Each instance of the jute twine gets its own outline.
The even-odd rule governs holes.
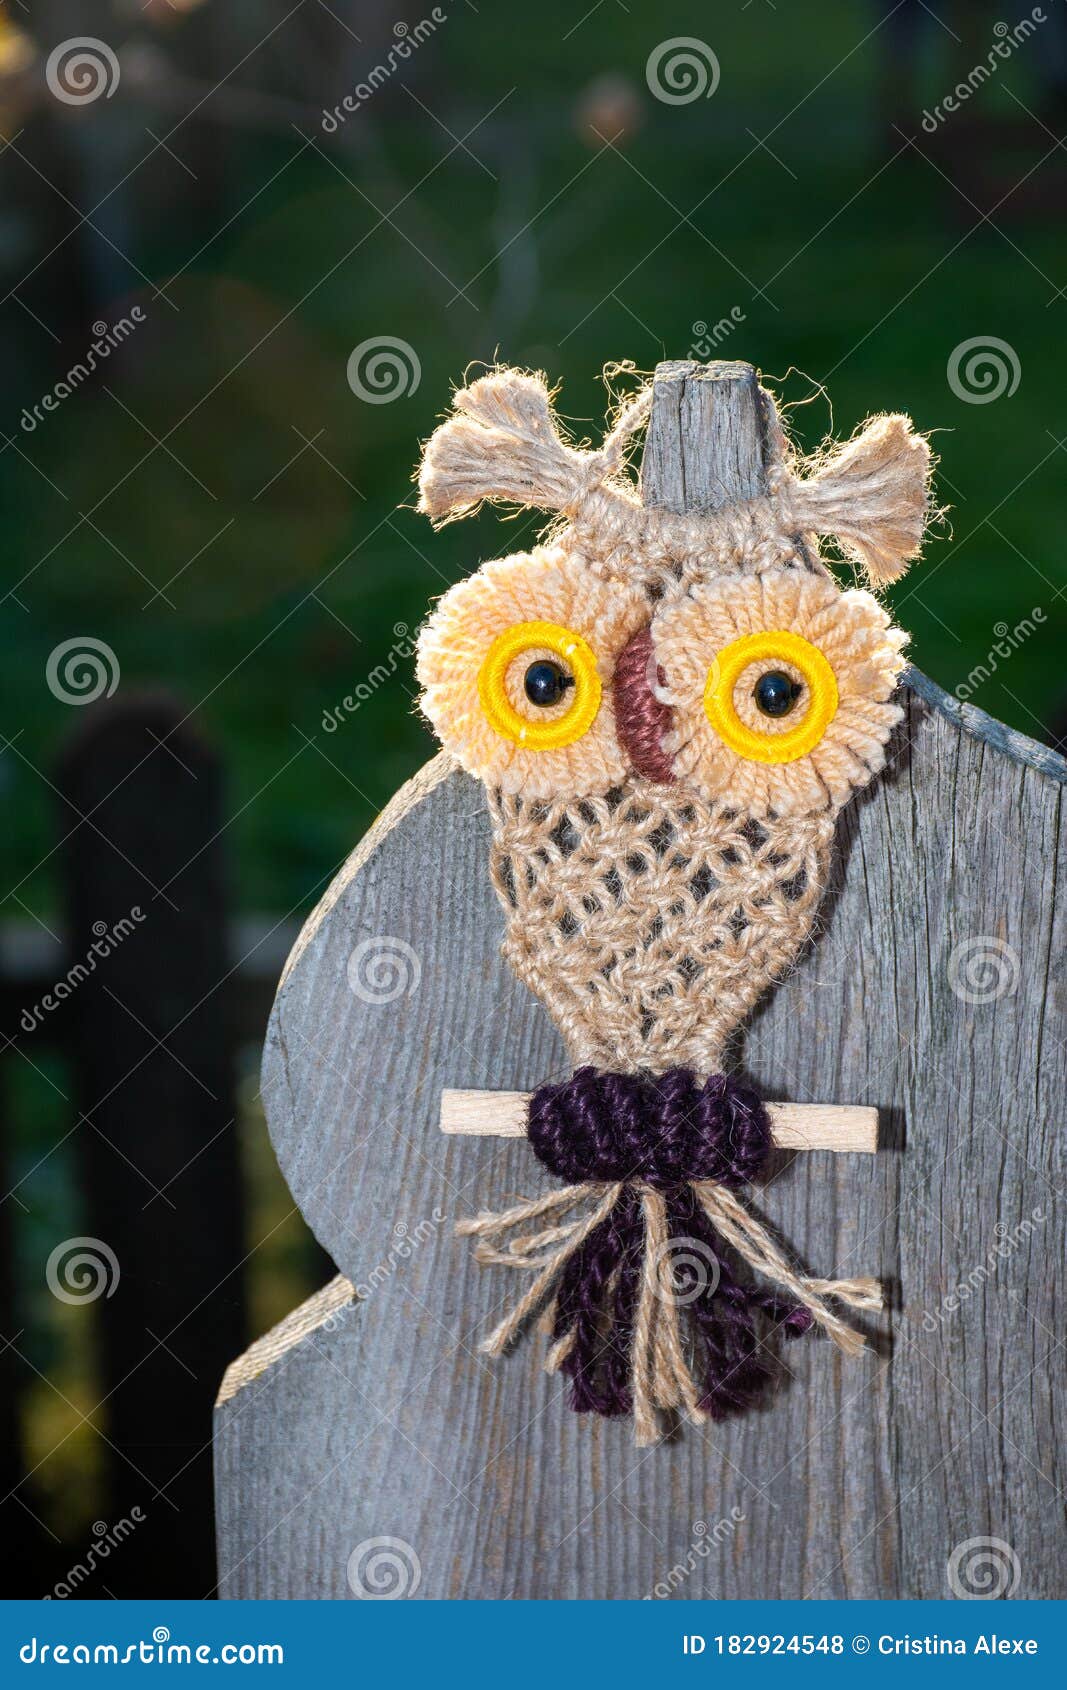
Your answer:
[[[481,1263],[516,1268],[534,1276],[528,1288],[478,1348],[497,1358],[510,1347],[529,1320],[548,1305],[542,1325],[550,1330],[555,1312],[551,1300],[554,1286],[566,1266],[594,1230],[609,1216],[624,1190],[623,1183],[589,1182],[557,1190],[497,1213],[485,1213],[457,1223],[456,1233],[480,1240],[474,1256]],[[631,1351],[635,1443],[642,1448],[658,1442],[665,1433],[659,1410],[674,1410],[696,1424],[709,1418],[691,1371],[672,1286],[666,1204],[661,1190],[637,1181],[645,1227],[644,1263]],[[863,1311],[877,1311],[883,1307],[882,1287],[873,1277],[827,1279],[808,1276],[793,1267],[767,1230],[725,1185],[694,1181],[693,1190],[716,1229],[748,1266],[773,1282],[809,1311],[814,1321],[845,1354],[855,1355],[865,1347],[865,1337],[842,1319],[832,1303]],[[545,1357],[545,1371],[557,1373],[574,1345],[573,1330],[556,1340]],[[510,1232],[550,1215],[554,1218],[540,1230],[503,1243]],[[566,1223],[559,1215],[585,1204],[584,1214]]]
[[[849,442],[826,453],[802,459],[791,454],[771,395],[761,389],[770,446],[767,495],[719,511],[682,516],[641,505],[636,484],[624,474],[627,448],[635,432],[647,422],[653,400],[651,383],[625,404],[598,451],[581,450],[564,441],[544,376],[500,367],[454,394],[452,418],[440,425],[426,445],[419,473],[419,509],[439,524],[467,514],[485,498],[558,513],[588,556],[591,568],[605,576],[685,581],[727,571],[762,571],[803,555],[810,567],[821,569],[815,537],[830,536],[875,587],[894,581],[919,553],[929,514],[930,447],[905,415],[874,416]]]
[[[826,880],[835,813],[755,821],[722,804],[708,803],[676,787],[636,782],[623,793],[576,801],[537,802],[506,794],[489,794],[492,821],[491,874],[506,914],[505,956],[516,974],[545,1004],[564,1038],[573,1063],[657,1072],[681,1064],[707,1075],[722,1067],[725,1042],[766,990],[787,973],[811,933]]]

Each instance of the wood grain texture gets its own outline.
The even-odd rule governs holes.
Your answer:
[[[711,511],[767,492],[763,457],[766,449],[764,407],[755,370],[747,363],[722,361],[705,365],[691,361],[671,361],[658,364],[655,376],[655,404],[648,428],[641,477],[643,503],[677,513]]]
[[[216,1412],[220,1587],[224,1596],[348,1596],[350,1554],[372,1538],[400,1538],[420,1560],[419,1597],[947,1597],[951,1554],[969,1538],[997,1537],[1017,1560],[1016,1597],[1067,1596],[1061,1552],[1067,1464],[1056,1424],[1062,1406],[1065,1080],[1062,762],[995,741],[975,718],[919,695],[913,682],[886,776],[845,812],[818,941],[755,1016],[740,1055],[745,1073],[770,1097],[846,1100],[879,1108],[883,1145],[876,1156],[779,1155],[756,1205],[817,1274],[877,1274],[892,1286],[894,1307],[870,1352],[851,1363],[818,1339],[787,1347],[788,1372],[764,1411],[638,1452],[630,1425],[571,1415],[536,1334],[499,1363],[476,1352],[514,1293],[507,1275],[477,1267],[452,1222],[548,1185],[522,1142],[442,1135],[437,1126],[442,1088],[529,1088],[567,1073],[562,1045],[544,1013],[499,958],[503,924],[485,873],[489,828],[480,787],[436,759],[356,853],[306,927],[279,991],[264,1057],[264,1091],[276,1154],[303,1213],[356,1290],[335,1289],[326,1315],[300,1313]],[[363,965],[376,949],[397,961],[369,1002]]]
[[[827,1150],[842,1153],[849,1152],[872,1153],[877,1149],[878,1116],[876,1108],[818,1103],[802,1104],[766,1102],[774,1146],[779,1149]],[[489,1090],[444,1090],[441,1095],[440,1130],[449,1134],[519,1138],[525,1136],[530,1093]]]

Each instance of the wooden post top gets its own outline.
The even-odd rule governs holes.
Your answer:
[[[767,493],[765,465],[769,448],[765,399],[754,366],[737,360],[703,364],[693,361],[666,361],[656,366],[653,397],[641,475],[643,504],[681,515],[713,511]]]

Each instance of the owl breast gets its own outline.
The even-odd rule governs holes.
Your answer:
[[[505,957],[551,1013],[575,1064],[658,1073],[680,1065],[705,1075],[721,1068],[725,1044],[766,989],[788,971],[810,934],[826,882],[835,817],[827,810],[807,818],[756,818],[680,787],[636,781],[600,797],[535,801],[514,793],[491,792],[492,876],[506,916]]]

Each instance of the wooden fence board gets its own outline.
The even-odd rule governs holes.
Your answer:
[[[489,828],[479,787],[438,757],[398,796],[309,921],[280,986],[264,1058],[264,1087],[273,1142],[297,1203],[359,1297],[346,1314],[308,1315],[246,1372],[232,1370],[215,1423],[221,1593],[227,1596],[349,1596],[348,1557],[373,1538],[400,1539],[419,1564],[418,1597],[939,1597],[953,1594],[947,1565],[973,1537],[1004,1540],[1005,1595],[1064,1597],[1062,1470],[1052,1414],[1062,1375],[1064,1003],[1063,761],[960,709],[916,675],[887,775],[845,813],[819,940],[752,1021],[742,1064],[768,1097],[878,1105],[884,1126],[877,1155],[779,1154],[756,1203],[815,1272],[877,1274],[891,1283],[894,1305],[868,1353],[852,1363],[816,1339],[785,1349],[789,1374],[765,1409],[737,1422],[691,1429],[655,1449],[635,1450],[630,1424],[572,1416],[535,1335],[499,1363],[475,1349],[514,1292],[507,1275],[477,1267],[453,1220],[549,1183],[521,1142],[441,1135],[437,1121],[442,1088],[530,1089],[569,1068],[551,1022],[499,959],[502,920],[485,874]]]

